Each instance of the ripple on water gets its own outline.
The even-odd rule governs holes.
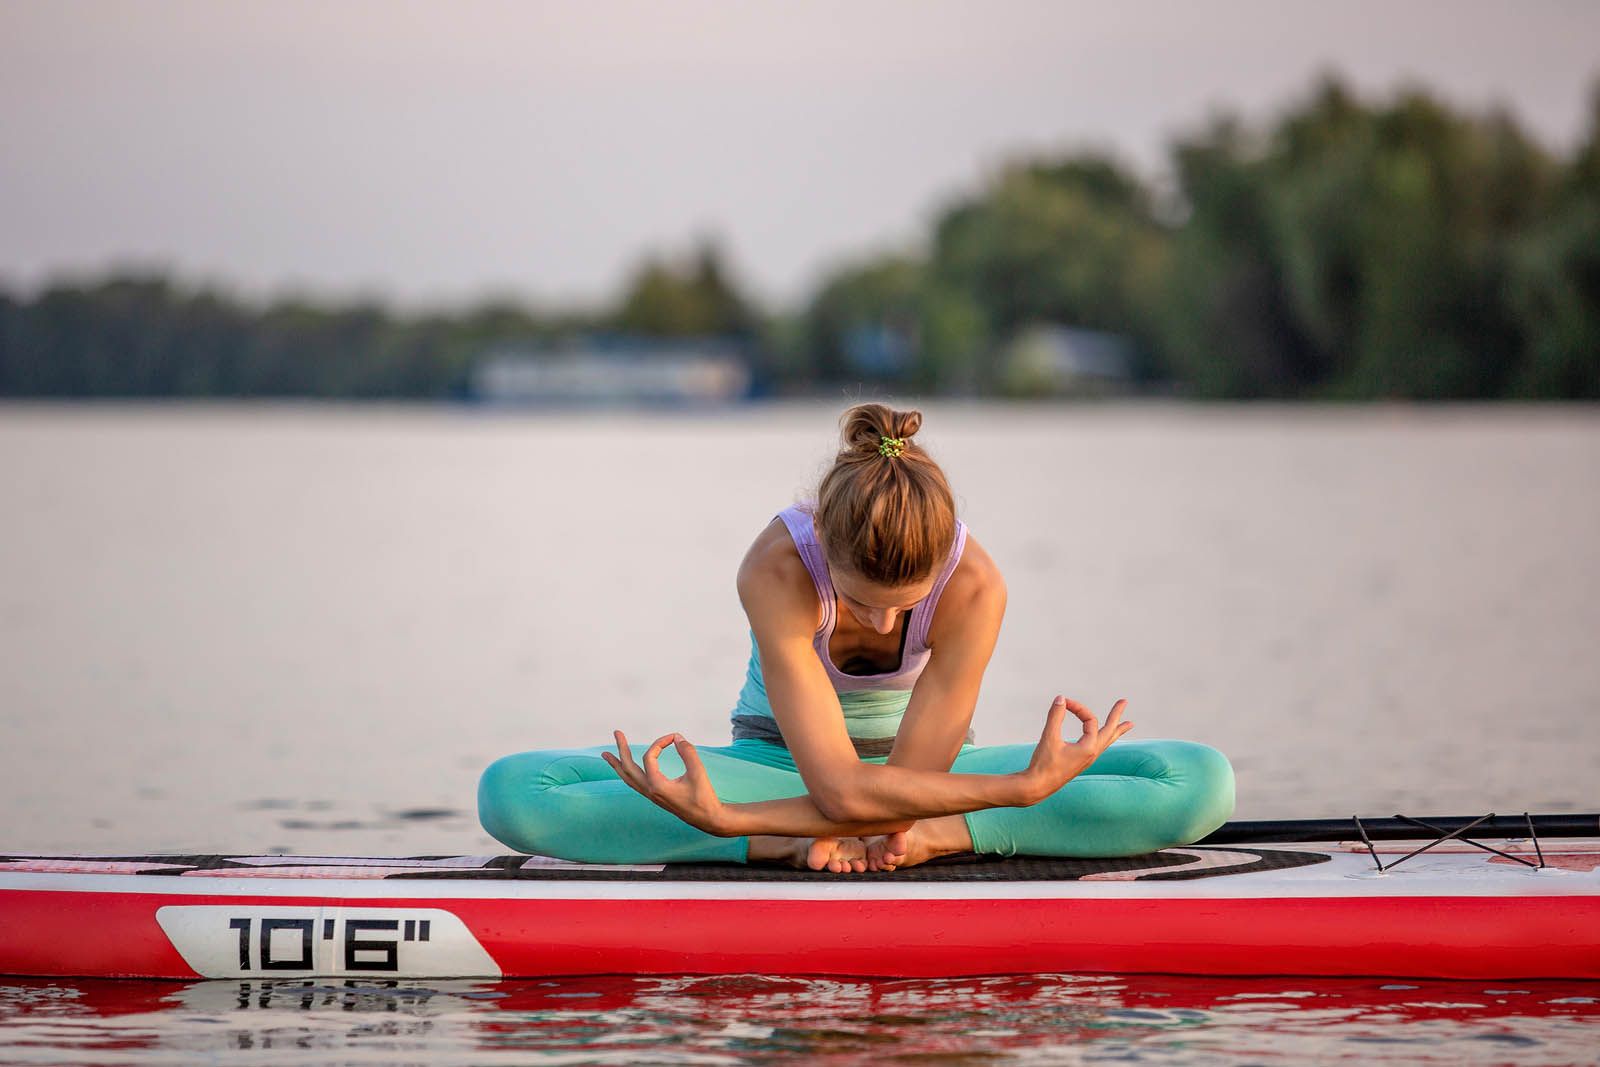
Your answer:
[[[77,1065],[293,1062],[297,1065],[404,1061],[422,1064],[654,1064],[921,1062],[1024,1063],[1114,1059],[1134,1063],[1363,1059],[1402,1049],[1409,1063],[1491,1063],[1513,1053],[1519,1065],[1568,1063],[1591,1056],[1600,1000],[1585,983],[1525,983],[1514,996],[1485,1000],[1482,984],[1438,982],[1399,985],[1370,980],[1295,981],[1155,977],[1041,976],[931,980],[848,980],[737,976],[733,977],[603,978],[516,982],[224,981],[189,983],[12,980],[0,985],[0,1039],[8,1063]]]

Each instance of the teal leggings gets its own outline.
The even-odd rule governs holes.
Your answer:
[[[1221,825],[1234,810],[1234,777],[1228,760],[1213,748],[1183,740],[1118,741],[1082,774],[1033,807],[987,809],[965,815],[975,851],[983,854],[1106,857],[1135,855],[1197,840]],[[593,863],[746,862],[748,838],[717,838],[692,827],[632,790],[599,756],[608,747],[535,751],[503,757],[486,769],[479,786],[479,815],[484,828],[500,842],[519,851]],[[802,795],[807,791],[786,748],[763,740],[743,739],[726,746],[697,749],[719,797],[726,802],[750,802]],[[963,773],[1009,773],[1027,767],[1034,745],[964,746],[951,769]],[[680,776],[684,767],[670,747],[661,754],[660,766],[667,775]]]

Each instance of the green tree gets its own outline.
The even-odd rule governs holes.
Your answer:
[[[1565,169],[1556,206],[1547,219],[1529,231],[1517,244],[1509,280],[1510,302],[1527,343],[1513,387],[1515,394],[1532,397],[1600,398],[1600,84],[1592,89],[1588,137]]]
[[[1495,395],[1505,390],[1521,341],[1503,294],[1513,240],[1547,206],[1553,172],[1549,159],[1503,115],[1479,119],[1457,115],[1423,93],[1411,91],[1377,112],[1353,113],[1342,90],[1330,84],[1308,109],[1287,121],[1269,162],[1271,194],[1292,297],[1335,390],[1361,396],[1470,397]]]
[[[1043,321],[1122,333],[1148,343],[1156,329],[1149,314],[1166,267],[1169,235],[1155,218],[1150,194],[1135,177],[1100,156],[1079,156],[1051,162],[1027,162],[1008,166],[979,194],[946,210],[935,225],[929,269],[932,277],[947,291],[965,293],[982,316],[990,342],[1003,340],[1028,323]]]
[[[1164,350],[1168,363],[1201,392],[1223,395],[1323,395],[1453,398],[1501,395],[1511,387],[1525,342],[1507,293],[1520,236],[1543,217],[1551,203],[1556,170],[1551,160],[1504,115],[1463,116],[1417,90],[1375,109],[1362,105],[1334,79],[1327,79],[1307,102],[1259,137],[1226,122],[1176,150],[1181,189],[1191,212],[1179,234],[1166,296]]]
[[[1286,278],[1263,171],[1246,130],[1232,118],[1215,120],[1203,133],[1174,146],[1176,173],[1189,215],[1173,237],[1168,269],[1150,315],[1159,330],[1158,366],[1192,394],[1210,397],[1294,396],[1320,378],[1316,355],[1296,315]]]
[[[613,322],[624,331],[658,337],[716,336],[748,336],[754,332],[758,324],[750,303],[732,282],[719,248],[713,241],[703,241],[686,265],[654,257],[647,259],[632,275]]]

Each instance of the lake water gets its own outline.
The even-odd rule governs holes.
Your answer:
[[[909,1064],[1153,1064],[1302,1063],[1515,1064],[1519,1067],[1592,1063],[1600,1025],[1600,989],[1561,982],[1423,982],[1374,979],[1330,981],[1043,975],[952,980],[876,981],[779,978],[597,978],[544,982],[96,982],[18,983],[0,978],[0,1060],[8,1064],[247,1065],[564,1065]]]
[[[471,853],[493,848],[471,811],[477,772],[503,752],[678,731],[719,744],[749,649],[732,579],[743,549],[777,509],[806,495],[830,456],[839,403],[746,407],[718,414],[510,414],[460,408],[7,406],[0,417],[0,804],[10,816],[0,851],[283,851],[344,854]],[[1194,737],[1228,752],[1239,774],[1239,818],[1596,810],[1600,741],[1600,408],[1030,407],[933,404],[922,439],[949,471],[964,517],[1007,575],[1011,604],[974,723],[981,743],[1033,739],[1054,691],[1104,707],[1125,696],[1139,736]],[[318,988],[265,1022],[238,987],[14,983],[0,1001],[0,1054],[26,1062],[182,1062],[186,1057],[306,1063],[263,1046],[263,1033],[332,1061],[496,1062],[490,1050],[537,1062],[715,1062],[817,1052],[827,1033],[874,1033],[876,1012],[899,1018],[885,1056],[940,1049],[955,1030],[1012,1029],[986,1046],[999,1058],[1053,1063],[1064,1041],[1085,1058],[1181,1059],[1266,1055],[1265,1037],[1319,1021],[1353,1042],[1302,1056],[1372,1058],[1400,1040],[1406,1057],[1560,1062],[1570,1028],[1596,1021],[1580,990],[1499,997],[1463,988],[1415,1003],[1507,1002],[1436,1018],[1367,986],[1291,985],[1348,1002],[1230,995],[1281,991],[1234,981],[1187,987],[1176,1017],[1146,1003],[1149,981],[1066,978],[1031,984],[599,984],[620,1007],[584,1007],[594,983],[406,987],[389,993]],[[646,1035],[621,1050],[572,1037],[619,1027]],[[850,1038],[837,1054],[874,1058],[871,1037]],[[449,1040],[401,1048],[418,1027]],[[115,1034],[151,1033],[116,1052]]]

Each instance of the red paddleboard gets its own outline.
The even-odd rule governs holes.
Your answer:
[[[1451,841],[1380,874],[1364,845],[1193,846],[1119,860],[1016,859],[933,864],[886,874],[843,875],[736,866],[598,866],[524,856],[356,857],[0,855],[0,972],[11,975],[172,978],[421,977],[533,977],[593,974],[815,974],[869,976],[942,976],[1050,972],[1490,978],[1600,978],[1600,840],[1546,842],[1540,870]],[[1378,852],[1389,862],[1414,846],[1385,845]]]

